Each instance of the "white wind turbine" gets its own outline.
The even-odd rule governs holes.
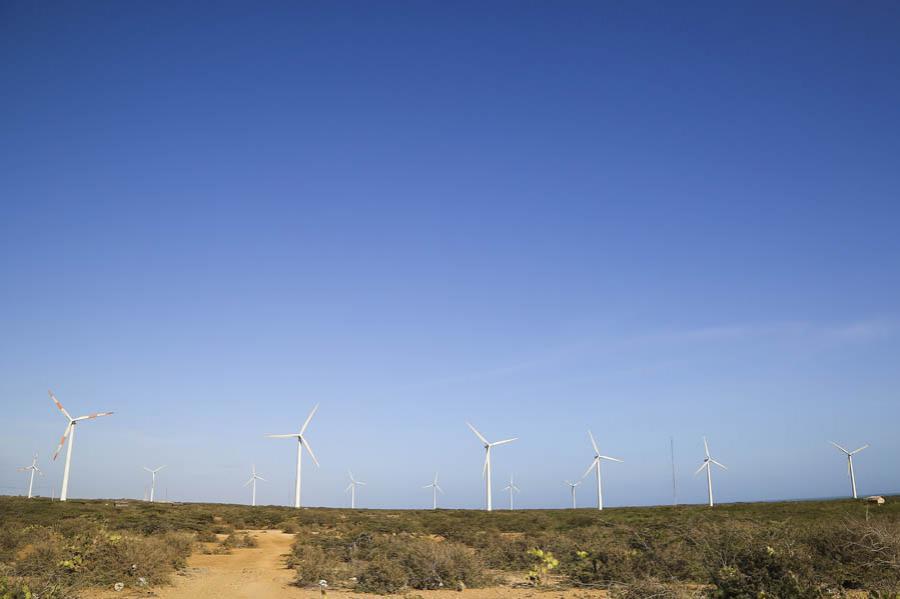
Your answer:
[[[298,433],[282,434],[269,434],[268,437],[273,438],[296,438],[298,443],[297,448],[297,456],[295,486],[294,503],[295,508],[301,507],[301,485],[302,463],[302,450],[304,446],[316,466],[320,466],[304,434],[311,420],[319,407],[318,403],[312,410]]]
[[[846,454],[848,461],[848,472],[850,480],[852,496],[855,500],[857,498],[857,494],[855,476],[853,465],[852,456],[857,453],[869,447],[870,445],[866,444],[853,451],[849,451],[843,447],[837,444],[832,441],[831,444]]]
[[[433,505],[432,509],[437,509],[437,493],[439,492],[444,493],[440,486],[438,484],[438,474],[436,471],[432,482],[422,487],[425,488],[431,488],[433,496]]]
[[[68,482],[72,452],[74,442],[75,428],[78,422],[104,416],[112,415],[114,412],[101,412],[75,418],[72,418],[66,410],[53,394],[52,391],[48,391],[49,396],[68,421],[68,423],[60,442],[53,455],[52,460],[56,460],[67,438],[69,438],[69,444],[67,450],[62,484],[60,497],[60,501],[67,501]]]
[[[509,490],[509,508],[511,512],[514,508],[514,493],[520,492],[520,490],[514,483],[513,476],[511,474],[509,483],[503,490]]]
[[[567,480],[563,482],[571,488],[572,506],[573,510],[577,507],[576,502],[576,488],[580,485],[582,481],[573,482]]]
[[[509,443],[518,439],[512,438],[491,443],[471,424],[467,422],[468,426],[483,444],[486,452],[483,470],[483,475],[486,485],[486,511],[492,511],[491,469],[491,449],[496,446]]]
[[[602,488],[601,461],[604,460],[623,463],[623,460],[603,455],[601,455],[596,442],[591,432],[592,431],[588,431],[590,440],[594,451],[594,459],[582,477],[582,480],[587,477],[592,469],[596,469],[597,493],[597,510],[603,510]]]
[[[151,469],[145,466],[143,469],[151,474],[151,484],[149,494],[149,501],[154,503],[155,488],[156,486],[157,474],[167,466],[163,465],[155,469]]]
[[[258,474],[255,470],[255,465],[252,465],[251,472],[251,476],[248,480],[243,486],[251,485],[252,490],[251,495],[251,505],[256,507],[256,481],[258,480],[268,482],[267,480]]]
[[[27,497],[30,499],[33,495],[32,491],[35,473],[39,475],[43,475],[43,473],[37,465],[37,452],[33,456],[33,460],[30,466],[22,467],[16,470],[21,472],[30,471],[29,484],[28,489],[28,493]]]
[[[361,485],[365,486],[367,484],[364,482],[355,480],[352,473],[348,469],[349,480],[350,478],[350,483],[344,492],[350,491],[351,495],[351,509],[356,509],[356,500],[357,486]]]
[[[705,468],[707,472],[708,496],[709,505],[711,508],[714,504],[712,484],[711,469],[712,464],[715,464],[725,470],[728,470],[726,466],[711,458],[706,437],[703,437],[705,452],[705,458],[702,464],[695,473],[695,476],[701,472]]]

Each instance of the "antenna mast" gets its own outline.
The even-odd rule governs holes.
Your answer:
[[[672,477],[673,499],[673,505],[678,505],[677,490],[675,459],[674,448],[674,438],[670,436],[670,449],[671,461]]]

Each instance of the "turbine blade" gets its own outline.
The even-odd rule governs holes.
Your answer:
[[[850,453],[848,450],[843,447],[832,441],[829,441],[830,445],[831,444],[840,450],[849,455]]]
[[[300,440],[301,443],[306,449],[316,466],[319,467],[319,463],[311,447],[308,442],[305,438],[301,437]]]
[[[439,486],[434,487],[441,493],[443,494],[444,493],[443,489]]]
[[[588,432],[593,449],[594,449],[595,455],[599,454],[599,450],[596,442],[593,436],[591,431],[589,430]]]
[[[345,489],[345,493],[349,491],[350,491],[353,486],[353,483],[350,483]]]
[[[70,421],[73,420],[71,416],[58,400],[52,392],[52,391],[48,390],[48,393],[51,399],[56,405],[58,409],[62,412],[64,416],[68,418]]]
[[[583,479],[588,476],[588,475],[595,466],[599,461],[599,457],[595,457],[593,461],[592,461],[590,465],[581,478]]]
[[[709,463],[708,462],[704,462],[695,472],[694,474],[695,476],[701,472],[704,468],[708,467]]]
[[[249,485],[253,482],[254,478],[252,476],[250,479],[245,482],[243,486],[245,487]]]
[[[480,440],[485,444],[490,444],[487,440],[471,423],[467,422],[466,423],[467,425]]]
[[[80,421],[92,419],[100,417],[112,415],[114,412],[99,412],[97,413],[93,413],[89,415],[80,417],[73,419],[76,421]]]
[[[319,404],[316,404],[312,410],[304,423],[301,428],[299,434],[302,435],[305,431],[313,417],[319,407]]]
[[[709,458],[710,454],[707,439],[704,435],[703,439],[706,457]]]
[[[269,438],[296,438],[300,436],[296,433],[292,433],[290,434],[266,434],[265,436]]]
[[[869,447],[869,444],[865,444],[865,445],[849,453],[852,455],[857,453]]]
[[[510,443],[518,439],[519,438],[509,438],[511,439],[507,439],[495,442],[490,444],[492,446],[496,446]]]
[[[365,486],[366,484],[365,482],[361,481],[356,481],[356,484],[359,485]]]
[[[608,456],[602,456],[602,455],[598,458],[611,461],[620,462],[620,463],[624,462],[623,460],[615,458]]]
[[[724,465],[717,461],[713,459],[710,459],[710,463],[711,462],[724,469],[727,470],[728,468]]]
[[[153,473],[153,470],[147,467],[143,467],[144,470],[148,472]]]
[[[264,482],[268,482],[267,479],[266,479],[261,476],[258,476],[257,474],[256,479]]]
[[[73,421],[70,420],[69,424],[68,424],[52,457],[52,460],[55,461],[65,442],[73,425]]]

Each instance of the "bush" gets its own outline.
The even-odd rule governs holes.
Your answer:
[[[315,584],[320,580],[334,581],[337,560],[328,556],[324,550],[317,546],[295,544],[288,560],[288,565],[294,568],[297,574],[295,583],[300,586],[305,586]]]
[[[202,543],[213,543],[218,542],[218,538],[216,534],[209,530],[203,530],[196,533],[195,540]]]
[[[255,538],[248,534],[239,535],[237,534],[231,534],[222,541],[223,546],[228,549],[241,548],[252,548],[258,546],[258,542]]]
[[[300,532],[300,527],[296,522],[288,520],[289,521],[284,521],[275,526],[287,534],[296,534]]]
[[[407,586],[408,579],[404,568],[389,558],[379,557],[367,563],[358,577],[357,591],[379,594],[396,594]]]
[[[677,584],[666,584],[654,579],[647,579],[628,584],[616,584],[611,587],[609,595],[611,599],[695,599],[702,596],[701,591]]]

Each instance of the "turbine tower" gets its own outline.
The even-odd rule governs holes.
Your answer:
[[[852,497],[857,500],[857,494],[855,476],[852,457],[856,454],[869,447],[870,445],[866,444],[853,451],[849,451],[843,447],[837,444],[832,441],[831,444],[846,454],[848,461],[848,472],[850,480]]]
[[[251,472],[251,476],[248,480],[243,486],[251,485],[251,505],[256,506],[256,480],[267,482],[266,480],[255,471],[255,465],[252,465]]]
[[[33,497],[33,485],[35,473],[39,475],[43,475],[43,473],[37,465],[37,453],[33,453],[33,460],[30,466],[22,467],[16,470],[22,472],[30,471],[29,483],[27,496],[29,499]]]
[[[714,507],[713,490],[712,486],[711,467],[713,463],[725,470],[727,470],[726,466],[711,458],[706,437],[703,437],[705,452],[705,458],[702,464],[695,473],[695,476],[701,472],[705,468],[707,472],[708,494],[709,507]]]
[[[503,490],[509,490],[509,509],[511,512],[514,508],[514,493],[520,492],[520,490],[514,483],[513,479],[513,475],[511,473],[509,484]]]
[[[486,511],[492,511],[491,469],[491,450],[493,447],[509,443],[518,439],[512,438],[491,443],[471,424],[467,422],[468,426],[483,444],[485,451],[485,459],[483,469],[483,477],[485,478],[486,490]]]
[[[572,508],[576,509],[577,505],[576,504],[576,488],[580,485],[582,481],[573,482],[567,480],[563,482],[571,488]]]
[[[295,508],[301,507],[301,484],[302,462],[302,450],[305,447],[317,468],[319,464],[304,434],[311,420],[319,407],[318,403],[312,410],[301,427],[299,433],[281,434],[269,434],[268,437],[273,438],[297,438],[297,455],[295,484],[294,503]]]
[[[52,391],[48,391],[50,398],[68,421],[66,428],[54,453],[52,459],[55,461],[67,438],[69,438],[69,444],[67,450],[60,496],[60,501],[67,501],[68,483],[73,445],[74,443],[75,429],[78,422],[104,416],[112,415],[114,412],[101,412],[75,418],[72,418],[66,410],[53,394]]]
[[[163,465],[155,469],[151,469],[146,466],[142,468],[151,474],[151,484],[149,494],[149,501],[154,502],[155,489],[156,485],[157,476],[158,472],[165,468],[167,466]]]
[[[601,464],[602,460],[617,462],[623,462],[623,460],[603,455],[601,455],[596,442],[591,432],[592,431],[588,431],[590,440],[594,451],[594,459],[582,477],[582,480],[587,477],[592,469],[596,469],[597,493],[597,510],[603,510],[602,487]]]
[[[344,492],[350,491],[351,495],[351,509],[356,509],[356,500],[357,486],[367,484],[364,482],[355,480],[352,473],[348,469],[349,480],[350,478],[350,483]]]
[[[438,484],[438,473],[436,472],[434,476],[433,481],[429,484],[422,487],[425,488],[431,488],[433,496],[433,505],[432,509],[437,509],[437,492],[444,493],[440,486]]]

